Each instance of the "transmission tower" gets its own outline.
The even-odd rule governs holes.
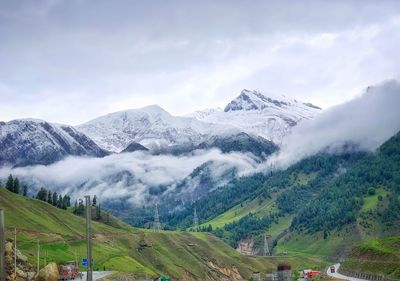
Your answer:
[[[194,208],[194,231],[198,232],[199,230],[199,221],[196,208]]]
[[[264,234],[264,256],[270,256],[270,252],[268,243],[267,236],[268,235]]]
[[[160,219],[159,218],[158,206],[156,203],[155,209],[154,222],[154,226],[153,226],[155,231],[160,231],[161,229]]]

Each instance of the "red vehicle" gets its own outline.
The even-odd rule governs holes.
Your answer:
[[[314,270],[310,270],[312,271],[307,272],[307,279],[312,279],[313,277],[314,276],[319,274],[321,272]]]
[[[62,265],[58,267],[60,278],[60,280],[73,280],[77,277],[78,273],[77,266],[76,268],[75,262],[67,262],[66,265]]]
[[[331,273],[335,273],[335,269],[336,271],[335,266],[331,265],[333,266],[330,266],[330,271]]]

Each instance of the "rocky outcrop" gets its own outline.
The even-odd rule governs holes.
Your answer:
[[[245,280],[240,274],[237,269],[236,267],[229,268],[227,267],[221,267],[211,261],[210,261],[207,263],[209,266],[210,267],[221,275],[217,280],[224,280],[226,279],[234,281],[238,281]]]
[[[254,240],[250,239],[247,240],[244,240],[239,243],[237,248],[238,249],[236,250],[245,255],[253,256],[257,255],[258,249],[255,248],[254,244]]]
[[[5,246],[5,260],[6,272],[7,272],[6,276],[6,280],[10,281],[12,280],[23,281],[27,280],[26,279],[28,273],[31,280],[33,276],[34,278],[35,273],[33,267],[28,262],[28,258],[24,255],[17,249],[16,256],[17,266],[16,270],[14,268],[14,246],[12,242],[7,242]],[[16,271],[16,278],[15,275],[15,271]]]
[[[56,263],[50,263],[47,265],[39,271],[39,273],[36,279],[36,281],[58,281],[60,277]]]

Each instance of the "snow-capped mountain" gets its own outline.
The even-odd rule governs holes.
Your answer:
[[[208,109],[204,111],[198,111],[190,115],[199,120],[210,123],[233,126],[249,134],[260,136],[277,144],[280,144],[285,135],[289,132],[292,127],[302,120],[311,119],[322,110],[320,108],[309,103],[305,103],[282,96],[273,95],[269,94],[266,96],[257,91],[243,90],[238,97],[233,100],[227,105],[223,111],[218,109],[212,110]]]
[[[109,154],[99,147],[90,139],[70,126],[51,123],[42,120],[34,119],[22,119],[5,122],[0,122],[0,165],[22,166],[36,164],[49,164],[71,155],[101,157]]]
[[[136,142],[153,151],[159,151],[169,147],[184,145],[197,145],[214,135],[228,135],[239,132],[239,130],[230,126],[225,126],[203,122],[194,118],[173,116],[157,105],[153,105],[138,109],[127,110],[109,114],[98,118],[78,126],[77,129],[93,139],[98,145],[104,149],[115,152],[120,152],[126,148],[132,141]]]

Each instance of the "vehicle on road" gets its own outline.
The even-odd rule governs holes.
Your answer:
[[[333,266],[330,266],[330,271],[331,273],[335,273],[336,271],[335,266],[331,265]]]
[[[73,280],[77,277],[78,273],[77,266],[76,268],[75,262],[68,262],[64,265],[60,265],[58,268],[60,277],[60,280]]]

